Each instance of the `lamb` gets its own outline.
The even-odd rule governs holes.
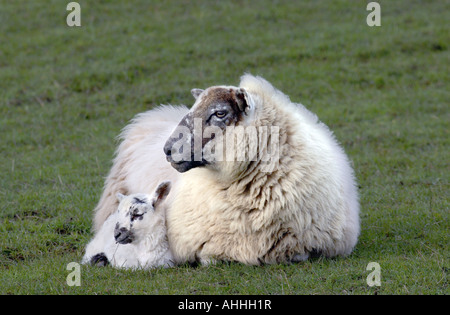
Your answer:
[[[157,188],[153,196],[146,194],[139,193],[126,196],[118,192],[117,197],[120,202],[117,210],[114,214],[110,215],[92,241],[87,245],[85,255],[81,263],[103,266],[109,263],[114,267],[135,269],[139,268],[148,269],[160,266],[167,267],[173,266],[174,260],[167,239],[164,208],[163,202],[171,190],[171,182],[162,182]]]
[[[316,254],[328,257],[350,255],[357,242],[360,229],[358,196],[354,174],[347,156],[327,126],[302,105],[291,102],[289,98],[263,78],[247,74],[242,77],[239,86],[212,86],[205,90],[195,89],[191,91],[196,100],[189,112],[184,106],[178,113],[182,117],[174,124],[173,107],[162,107],[157,111],[149,111],[132,122],[126,129],[102,197],[96,210],[95,225],[99,226],[104,218],[111,213],[111,187],[131,192],[146,188],[141,185],[144,180],[149,188],[161,174],[170,175],[174,185],[173,192],[167,202],[167,229],[169,244],[176,262],[196,261],[206,264],[219,260],[236,261],[252,265],[303,261]],[[177,174],[171,173],[168,163],[162,164],[160,155],[144,156],[137,153],[152,139],[161,147],[160,137],[148,127],[158,123],[157,115],[163,116],[165,124],[164,132],[173,131],[164,145],[165,157]],[[147,171],[156,164],[159,168],[158,173]]]

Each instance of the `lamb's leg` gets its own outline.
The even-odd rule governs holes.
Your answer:
[[[102,225],[98,232],[94,237],[88,244],[85,250],[85,254],[82,260],[82,264],[89,264],[99,266],[105,266],[112,262],[107,257],[111,258],[114,249],[115,241],[113,235],[113,230],[116,223],[116,215],[112,214]]]
[[[90,261],[90,264],[96,266],[101,267],[105,266],[109,264],[109,261],[106,256],[104,252],[97,254],[92,257]]]

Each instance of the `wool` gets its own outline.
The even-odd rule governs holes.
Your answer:
[[[241,99],[248,105],[238,125],[255,127],[260,140],[256,143],[247,141],[237,144],[238,149],[248,153],[255,148],[262,153],[255,161],[217,161],[204,167],[195,167],[183,173],[176,172],[165,159],[162,149],[165,141],[181,120],[198,110],[207,111],[201,104],[214,104],[216,87],[195,91],[196,102],[189,112],[186,107],[164,106],[140,115],[123,131],[114,164],[105,184],[105,191],[96,209],[95,224],[97,229],[109,215],[114,204],[111,196],[114,191],[129,193],[152,190],[160,180],[171,180],[173,184],[172,192],[167,200],[167,229],[169,245],[176,262],[197,261],[207,264],[219,260],[237,261],[248,264],[275,263],[306,260],[312,253],[319,253],[327,257],[350,254],[356,245],[360,230],[358,196],[354,174],[349,159],[329,128],[301,104],[291,102],[289,98],[263,78],[246,74],[241,79],[239,87],[222,86],[220,90],[229,89],[231,98],[239,96],[236,108],[242,108]],[[264,161],[271,150],[271,134],[263,135],[265,127],[278,127],[278,159]],[[221,92],[219,101],[228,101],[228,97]]]
[[[183,174],[175,194],[175,199],[168,212],[168,232],[170,244],[177,260],[198,260],[205,262],[217,259],[240,261],[248,264],[273,263],[307,258],[312,251],[329,257],[350,254],[357,241],[359,233],[359,207],[355,181],[349,160],[329,129],[301,104],[295,104],[263,78],[246,75],[242,77],[240,86],[250,94],[255,104],[254,119],[245,123],[257,126],[280,126],[280,157],[276,168],[271,172],[262,172],[260,164],[236,173],[236,162],[224,161],[215,168],[197,168]]]
[[[137,115],[122,131],[118,138],[121,142],[116,151],[112,167],[106,179],[102,195],[99,202],[94,211],[94,231],[98,231],[105,220],[117,209],[118,203],[116,196],[118,192],[126,195],[136,193],[144,193],[151,194],[156,188],[159,183],[166,180],[175,183],[179,175],[167,162],[163,153],[164,143],[180,120],[189,110],[184,106],[176,106],[166,105]]]

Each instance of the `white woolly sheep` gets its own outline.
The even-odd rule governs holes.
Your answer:
[[[109,263],[114,267],[138,269],[139,268],[147,269],[160,266],[167,267],[173,266],[174,260],[169,247],[166,230],[165,221],[164,205],[161,204],[168,194],[171,188],[170,182],[163,182],[158,187],[153,196],[140,193],[127,196],[118,193],[117,197],[120,202],[117,210],[114,214],[110,215],[94,238],[87,246],[85,255],[82,262],[94,265],[103,266]]]
[[[244,75],[239,86],[214,86],[205,90],[193,89],[192,93],[197,100],[189,111],[185,108],[164,107],[141,114],[125,129],[112,169],[106,181],[105,190],[96,210],[95,223],[96,230],[113,210],[112,188],[126,192],[145,191],[152,188],[161,177],[165,176],[174,182],[174,189],[168,201],[167,223],[169,243],[176,262],[197,261],[207,263],[216,260],[238,261],[248,264],[277,263],[304,260],[316,253],[329,257],[350,254],[356,244],[359,233],[359,201],[353,171],[346,155],[327,126],[301,104],[292,103],[289,98],[261,77]],[[168,163],[162,162],[164,155],[154,149],[164,146],[166,158],[179,173],[173,173]],[[228,153],[234,150],[246,158],[230,159]],[[160,134],[169,138],[164,145]],[[242,134],[242,128],[253,132]],[[231,138],[233,143],[231,151],[228,142]]]

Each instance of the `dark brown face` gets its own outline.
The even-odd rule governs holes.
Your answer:
[[[164,150],[168,162],[179,172],[184,172],[196,167],[205,166],[213,162],[205,156],[204,151],[205,146],[220,133],[224,134],[227,126],[236,126],[242,121],[248,107],[246,93],[243,89],[232,87],[212,87],[199,94],[201,90],[192,91],[193,95],[199,97],[191,110],[181,121],[164,146]]]

